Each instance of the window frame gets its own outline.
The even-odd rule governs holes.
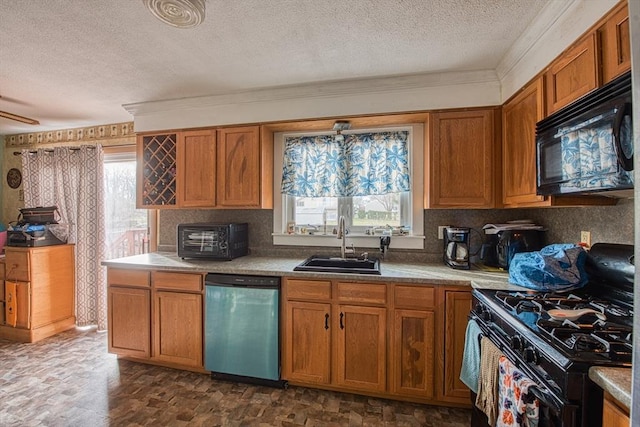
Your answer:
[[[360,129],[342,132],[345,134],[356,133],[397,131],[409,131],[409,151],[411,191],[408,196],[411,202],[407,205],[401,204],[401,209],[408,209],[411,220],[411,230],[409,235],[401,236],[393,236],[391,246],[395,248],[416,249],[424,249],[424,169],[423,165],[424,153],[424,124],[413,124],[394,126],[383,126],[375,128]],[[310,246],[326,246],[331,247],[340,246],[340,242],[332,235],[313,235],[291,234],[286,233],[288,213],[292,218],[293,209],[292,202],[295,198],[281,193],[281,187],[285,137],[294,136],[312,136],[334,134],[326,131],[318,132],[274,132],[274,190],[273,245]],[[371,248],[379,248],[379,236],[366,235],[362,230],[356,229],[348,235],[349,243],[353,243],[356,247]],[[348,227],[352,226],[352,220],[351,215],[345,215]]]
[[[139,167],[137,156],[136,145],[103,146],[104,163],[122,161],[136,161],[136,167]],[[157,251],[158,243],[159,210],[155,209],[146,209],[147,213],[149,244],[148,249],[150,253]]]

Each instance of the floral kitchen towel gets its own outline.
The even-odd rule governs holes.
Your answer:
[[[529,389],[537,384],[528,378],[518,369],[503,355],[499,360],[499,412],[496,427],[537,427],[539,419],[539,401],[529,394]]]

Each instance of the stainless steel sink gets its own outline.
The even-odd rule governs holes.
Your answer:
[[[302,271],[325,272],[342,273],[371,274],[380,275],[380,264],[379,259],[375,258],[360,259],[356,258],[346,258],[322,256],[315,255],[308,258],[294,268],[294,271]]]

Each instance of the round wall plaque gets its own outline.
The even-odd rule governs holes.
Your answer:
[[[17,188],[21,185],[22,180],[22,176],[20,170],[15,168],[12,168],[8,171],[7,176],[7,182],[10,188],[16,189]]]

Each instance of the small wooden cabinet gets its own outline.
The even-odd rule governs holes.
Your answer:
[[[425,149],[425,177],[428,181],[425,185],[425,208],[494,208],[496,201],[496,171],[499,170],[497,160],[499,133],[495,131],[496,118],[494,108],[468,111],[452,111],[435,113],[430,116],[428,148]]]
[[[53,335],[75,326],[75,268],[74,245],[68,244],[40,247],[5,247],[5,270],[3,288],[4,314],[3,321],[0,325],[0,338],[26,342],[34,342]]]
[[[628,427],[632,424],[630,424],[629,410],[624,408],[610,393],[606,392],[604,394],[602,427]]]
[[[147,360],[156,363],[172,367],[177,367],[199,371],[203,370],[203,275],[198,273],[186,273],[108,268],[108,288],[109,352],[143,361]]]
[[[220,161],[218,167],[217,183],[218,193],[218,202],[221,207],[259,207],[261,200],[261,181],[260,173],[261,167],[260,160],[261,144],[259,126],[219,129],[217,133],[218,137],[218,154]]]
[[[393,301],[394,305],[391,349],[389,353],[391,358],[391,384],[390,391],[396,395],[430,399],[434,399],[435,383],[434,377],[436,338],[436,293],[434,287],[428,286],[394,285],[393,290]]]
[[[214,207],[216,203],[216,133],[211,130],[202,130],[198,131],[187,131],[178,133],[177,156],[177,164],[178,206],[187,208],[204,207]]]
[[[545,80],[547,100],[547,114],[553,113],[598,87],[600,83],[599,59],[599,49],[595,32],[588,34],[551,63],[545,74]]]
[[[464,403],[470,402],[470,390],[459,378],[463,360],[465,337],[469,313],[472,307],[472,298],[470,290],[444,289],[444,329],[442,350],[443,369],[438,371],[442,373],[441,387],[438,391],[439,400],[451,402]]]
[[[598,31],[600,38],[602,53],[602,74],[603,84],[608,82],[627,71],[631,68],[630,30],[629,27],[629,16],[627,2],[623,1],[608,15],[604,24]]]

